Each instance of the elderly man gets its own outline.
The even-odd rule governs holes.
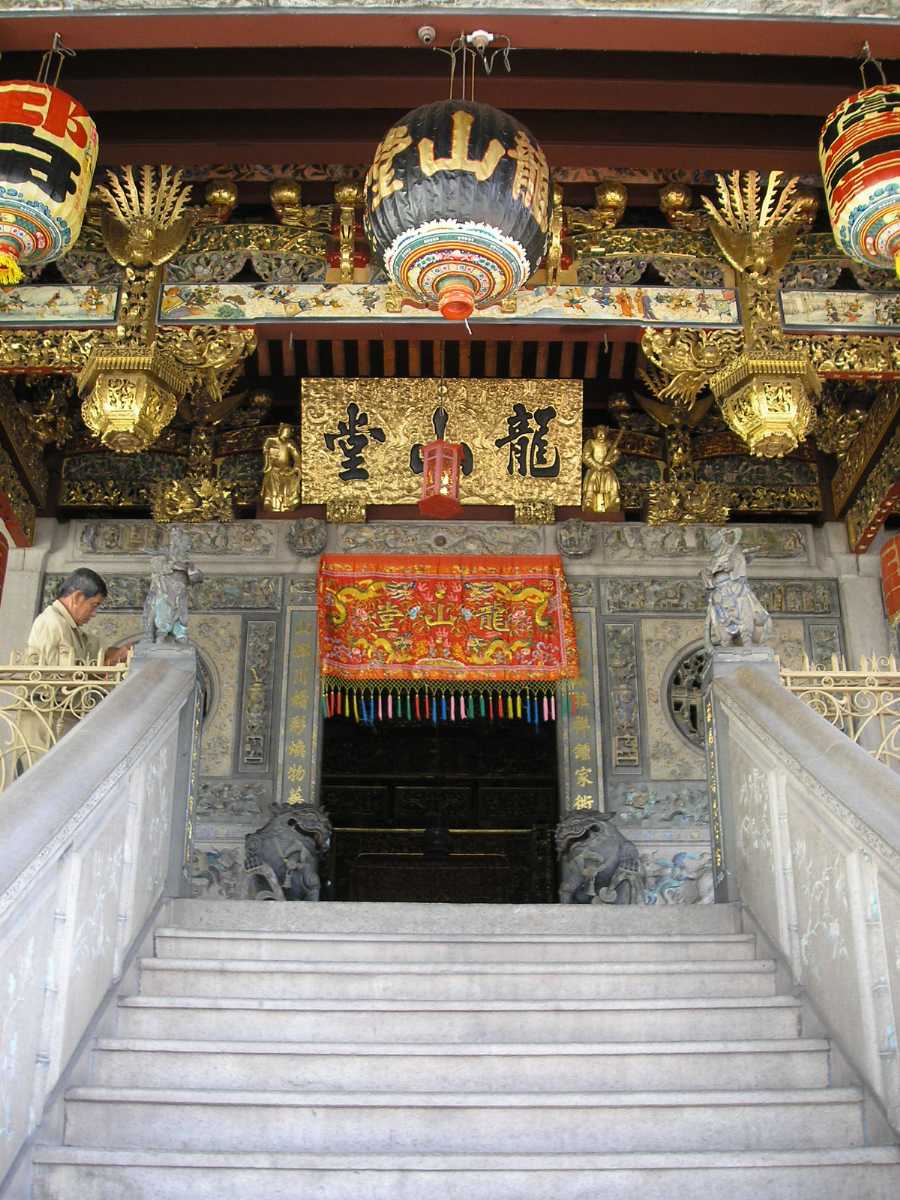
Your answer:
[[[79,663],[96,663],[102,651],[102,662],[108,666],[124,661],[128,654],[128,647],[106,648],[83,628],[93,617],[107,595],[107,586],[101,576],[88,568],[78,568],[65,580],[56,599],[37,616],[28,637],[27,652],[41,654],[43,663],[49,666],[64,666]]]

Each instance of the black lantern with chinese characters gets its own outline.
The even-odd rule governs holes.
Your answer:
[[[365,185],[366,229],[378,262],[403,293],[454,321],[468,318],[476,308],[495,303],[519,290],[540,263],[546,249],[552,200],[546,156],[527,129],[511,116],[488,105],[471,101],[449,100],[427,104],[410,112],[388,131],[377,149]]]
[[[459,486],[460,472],[463,456],[462,444],[448,442],[440,438],[424,445],[421,450],[423,469],[422,495],[418,505],[420,513],[424,516],[437,519],[446,519],[457,516],[463,511],[459,496]]]

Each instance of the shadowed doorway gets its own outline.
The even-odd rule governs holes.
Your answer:
[[[522,720],[471,719],[437,724],[399,719],[368,725],[334,717],[324,723],[321,797],[335,828],[329,868],[331,894],[337,900],[528,903],[557,900],[553,832],[558,819],[556,728],[554,722],[533,726]]]

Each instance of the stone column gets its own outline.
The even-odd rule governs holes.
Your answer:
[[[36,545],[25,548],[10,547],[0,603],[0,663],[7,663],[12,651],[25,649],[31,626],[40,606],[40,592],[47,556],[51,547],[51,538],[48,531],[42,529],[43,522],[39,522]]]

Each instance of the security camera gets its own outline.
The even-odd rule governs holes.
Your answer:
[[[424,25],[418,29],[417,34],[419,41],[426,47],[430,47],[434,45],[436,38],[436,31],[434,27],[429,25]]]

